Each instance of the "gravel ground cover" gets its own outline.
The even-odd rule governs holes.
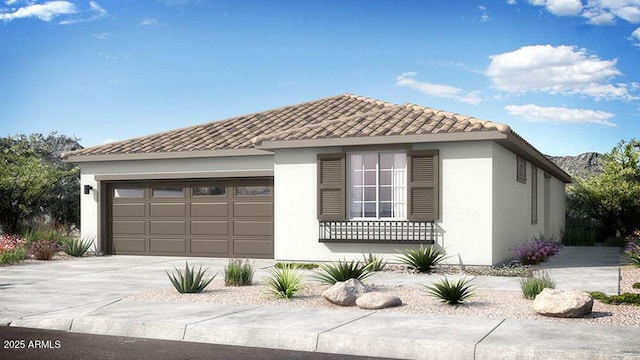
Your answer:
[[[401,286],[372,286],[370,290],[380,291],[396,295],[402,299],[404,304],[399,307],[379,311],[453,316],[510,319],[529,319],[549,321],[628,325],[640,326],[640,306],[628,305],[607,305],[594,300],[593,312],[589,316],[577,319],[560,319],[541,316],[533,312],[533,301],[525,299],[520,291],[476,290],[475,296],[463,305],[449,306],[441,303],[435,298],[428,296],[421,285],[414,284]],[[307,290],[303,295],[289,300],[276,299],[267,295],[263,284],[259,281],[250,286],[240,287],[225,287],[223,280],[216,279],[200,294],[179,294],[168,284],[167,288],[144,292],[125,298],[125,300],[173,302],[187,302],[233,304],[261,304],[278,306],[323,308],[341,311],[354,309],[334,305],[323,299],[321,293],[329,287],[309,280]],[[629,266],[621,266],[620,271],[621,276],[620,287],[621,292],[631,292],[640,293],[640,289],[633,289],[632,285],[640,280],[640,269]],[[445,273],[453,273],[453,269],[447,269]],[[390,271],[404,271],[401,269],[393,269]]]

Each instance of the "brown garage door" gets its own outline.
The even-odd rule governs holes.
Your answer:
[[[112,249],[114,254],[167,255],[179,255],[196,256],[273,258],[273,191],[272,180],[240,180],[173,182],[136,183],[126,182],[109,184],[111,202],[111,227]]]

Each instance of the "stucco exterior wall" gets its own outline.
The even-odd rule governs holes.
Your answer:
[[[526,184],[516,181],[517,163],[517,155],[493,142],[493,240],[493,251],[492,260],[494,264],[504,262],[514,257],[512,249],[515,244],[520,243],[541,235],[559,238],[559,230],[564,224],[564,209],[565,204],[564,191],[564,183],[557,179],[552,177],[545,181],[545,172],[539,168],[537,172],[537,223],[532,223],[532,212],[531,208],[532,194],[532,164],[528,161],[526,170],[527,178]],[[545,196],[545,186],[548,186],[548,196]]]
[[[448,262],[470,264],[491,264],[491,223],[492,219],[491,204],[491,158],[492,148],[490,142],[468,142],[466,143],[438,143],[414,145],[413,149],[438,149],[440,158],[440,219],[437,223],[438,231],[437,244],[445,248],[450,257]],[[321,151],[326,153],[339,152],[343,149],[333,148],[329,149],[277,150],[274,157],[275,205],[275,254],[276,260],[321,261],[361,258],[363,253],[369,251],[381,254],[388,260],[393,260],[397,251],[411,246],[406,244],[330,244],[318,242],[317,199],[317,174],[316,155]]]
[[[211,173],[219,173],[221,177],[227,172],[258,171],[273,171],[273,156],[269,155],[261,156],[227,157],[159,160],[141,160],[98,162],[81,163],[81,191],[84,185],[90,185],[94,189],[86,195],[81,192],[81,236],[86,237],[96,237],[98,233],[98,210],[99,188],[96,179],[96,175],[138,175],[142,180],[147,174],[156,177],[163,174],[180,174],[209,173],[206,175],[211,177]]]

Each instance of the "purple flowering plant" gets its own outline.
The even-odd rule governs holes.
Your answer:
[[[562,248],[562,244],[552,239],[547,239],[542,236],[540,236],[529,241],[516,244],[512,250],[519,261],[524,265],[535,265],[546,261],[550,257],[558,253]]]

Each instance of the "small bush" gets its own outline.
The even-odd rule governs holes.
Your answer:
[[[435,283],[431,286],[425,286],[427,293],[431,296],[438,298],[444,303],[450,305],[455,305],[462,304],[467,299],[473,296],[474,287],[469,283],[474,279],[468,279],[465,277],[460,278],[457,282],[450,282],[446,276],[441,281]]]
[[[0,265],[9,265],[17,263],[25,259],[27,251],[24,247],[17,247],[19,248],[7,249],[0,251]]]
[[[74,257],[80,257],[84,255],[89,249],[92,245],[95,237],[80,239],[82,238],[76,238],[75,237],[64,240],[62,248],[65,253]]]
[[[27,240],[29,244],[39,241],[43,240],[47,240],[55,242],[60,245],[61,245],[69,238],[65,232],[54,229],[36,228],[32,228],[23,233],[23,237]]]
[[[363,254],[363,262],[370,271],[376,272],[384,270],[386,263],[380,255],[375,255],[370,252],[367,254]]]
[[[601,301],[602,303],[614,305],[628,304],[631,305],[640,306],[640,294],[634,293],[625,293],[618,295],[607,295],[601,292],[590,292],[592,298]]]
[[[420,273],[431,272],[433,268],[441,264],[447,257],[444,249],[440,248],[436,249],[434,246],[424,247],[422,245],[417,249],[408,249],[403,252],[397,257],[400,262]]]
[[[626,238],[627,243],[624,251],[630,264],[637,267],[640,267],[640,230],[635,230],[631,235]]]
[[[550,257],[558,253],[562,249],[562,245],[552,239],[547,239],[543,236],[530,240],[530,241],[515,245],[513,251],[520,262],[524,265],[535,265],[546,261]]]
[[[287,267],[292,267],[300,269],[312,270],[318,268],[319,268],[320,265],[313,263],[293,263],[281,262],[277,262],[275,265],[276,268],[281,269]]]
[[[293,266],[287,266],[285,265],[280,268],[276,268],[268,269],[269,276],[264,280],[267,287],[267,292],[272,295],[278,298],[284,298],[288,299],[293,297],[304,291],[306,287],[301,276],[298,272],[297,268]]]
[[[320,282],[331,285],[335,284],[337,282],[343,282],[353,278],[362,281],[373,274],[372,273],[365,264],[361,264],[353,259],[350,263],[345,260],[328,264],[324,264],[320,266],[322,272],[314,274],[314,278]]]
[[[191,269],[185,260],[185,267],[184,272],[181,270],[174,267],[175,271],[174,273],[165,272],[175,289],[180,293],[198,293],[208,286],[218,273],[209,278],[204,277],[209,269],[202,270],[202,264],[196,273],[194,265]]]
[[[632,288],[636,289],[640,289],[640,282],[637,282],[633,284],[632,287]]]
[[[541,277],[537,277],[523,278],[520,280],[520,284],[523,296],[527,299],[533,300],[544,288],[555,288],[555,282],[551,278],[548,273],[544,272]]]
[[[48,240],[39,240],[32,243],[31,244],[29,251],[33,256],[37,260],[51,260],[56,253],[60,251],[60,247],[55,240]]]
[[[567,225],[565,229],[562,230],[561,235],[561,243],[566,246],[594,246],[596,242],[597,238],[597,233],[593,230],[586,227],[575,224]]]
[[[229,259],[229,263],[224,270],[225,286],[242,286],[251,285],[254,273],[255,272],[249,260],[242,261],[241,259],[235,259],[231,258],[233,259]]]

